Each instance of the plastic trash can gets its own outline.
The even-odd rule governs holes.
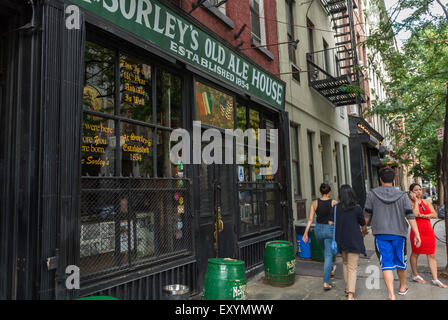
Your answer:
[[[310,240],[306,241],[308,242],[303,242],[302,238],[304,236],[302,235],[297,235],[297,243],[298,251],[297,253],[298,257],[303,258],[310,259],[311,257],[311,249]]]

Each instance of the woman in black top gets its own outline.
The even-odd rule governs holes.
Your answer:
[[[320,187],[321,198],[313,201],[310,208],[310,212],[307,225],[302,240],[307,243],[308,237],[308,232],[313,221],[315,213],[317,215],[315,229],[314,228],[316,239],[322,247],[324,251],[324,273],[323,284],[324,290],[329,290],[333,287],[329,284],[330,276],[334,274],[336,268],[332,266],[333,254],[332,255],[331,245],[333,237],[333,222],[329,220],[333,213],[333,206],[338,202],[330,198],[331,188],[328,184],[322,183]]]
[[[336,218],[335,229],[335,239],[338,246],[338,250],[342,253],[343,263],[343,270],[346,287],[345,291],[349,300],[354,300],[354,296],[356,285],[358,261],[361,253],[365,254],[365,248],[363,238],[368,233],[365,221],[361,207],[357,204],[356,197],[352,188],[348,185],[344,185],[340,187],[339,196],[340,201],[336,208],[336,217],[330,217],[331,222]]]

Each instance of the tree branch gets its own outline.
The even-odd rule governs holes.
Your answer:
[[[444,12],[444,13],[446,17],[447,20],[448,18],[448,10],[446,6],[442,4],[440,0],[436,0],[436,1],[441,7]]]

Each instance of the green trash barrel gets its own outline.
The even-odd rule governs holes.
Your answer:
[[[266,243],[265,248],[264,262],[265,278],[268,283],[275,286],[288,286],[293,284],[295,280],[295,267],[296,263],[294,246],[288,241],[278,240],[276,241],[270,241]]]
[[[311,245],[310,243],[311,248],[311,252],[312,260],[318,261],[320,262],[324,262],[324,252],[322,246],[321,246],[316,238],[314,230],[314,228],[311,232]]]
[[[226,258],[212,258],[208,260],[208,264],[205,277],[204,290],[204,300],[246,300],[246,283],[245,266],[244,261]]]

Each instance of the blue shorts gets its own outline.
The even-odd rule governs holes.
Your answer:
[[[383,271],[388,270],[394,270],[398,269],[405,270],[407,269],[407,251],[406,238],[401,236],[393,235],[375,235],[375,246],[377,255],[380,261],[381,267]]]

